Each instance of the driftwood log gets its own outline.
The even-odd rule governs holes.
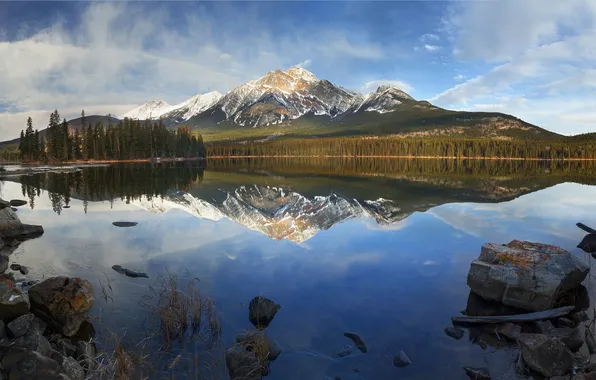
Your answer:
[[[591,233],[596,233],[596,230],[592,229],[594,228],[589,227],[584,224],[580,222],[579,222],[575,225],[586,232]]]
[[[456,316],[451,318],[454,323],[471,324],[495,324],[512,322],[510,323],[519,323],[537,321],[546,320],[560,317],[566,315],[575,309],[573,306],[567,306],[543,311],[524,314],[501,316]]]

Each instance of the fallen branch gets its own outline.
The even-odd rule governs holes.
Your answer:
[[[586,232],[591,233],[596,233],[596,230],[592,229],[594,228],[589,227],[584,224],[580,222],[579,222],[575,224],[578,226],[576,227],[578,227]]]
[[[517,323],[546,320],[560,317],[566,315],[575,309],[573,306],[567,306],[543,311],[524,314],[501,316],[460,316],[452,317],[452,322],[457,323],[481,324],[504,323],[510,322]]]

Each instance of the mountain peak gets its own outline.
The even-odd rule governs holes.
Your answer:
[[[393,85],[387,84],[379,86],[376,92],[379,94],[384,93],[389,93],[403,99],[413,99],[411,96],[399,88]]]
[[[295,67],[289,69],[285,71],[285,73],[297,79],[303,80],[307,82],[314,82],[318,81],[318,78],[311,72],[299,66],[295,66]]]
[[[173,107],[164,101],[160,100],[151,100],[140,106],[130,111],[123,115],[122,114],[122,118],[141,119],[139,120],[157,118],[169,110]]]

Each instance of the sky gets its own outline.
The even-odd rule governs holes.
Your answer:
[[[224,93],[271,70],[302,66],[321,78],[360,92],[372,91],[380,84],[394,84],[420,100],[428,100],[441,107],[460,110],[505,112],[550,130],[567,135],[596,131],[596,1],[592,0],[460,0],[456,1],[405,1],[195,2],[146,1],[142,2],[0,2],[0,140],[16,137],[30,115],[36,128],[45,128],[51,111],[56,109],[66,118],[77,117],[83,108],[87,114],[107,114],[120,115],[149,100],[162,100],[174,105],[196,94],[217,90]]]

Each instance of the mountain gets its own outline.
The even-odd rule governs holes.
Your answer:
[[[164,101],[160,100],[152,100],[124,114],[121,118],[127,118],[143,120],[157,120],[161,118],[168,120],[172,123],[179,123],[185,121],[194,116],[212,107],[215,103],[221,99],[223,95],[216,91],[208,93],[196,95],[185,101],[177,105],[170,105]]]

